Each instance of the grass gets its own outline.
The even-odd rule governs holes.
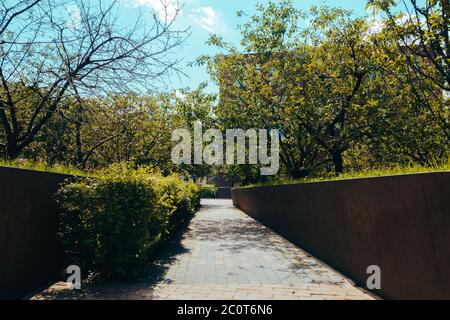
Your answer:
[[[342,174],[339,176],[330,175],[317,177],[310,177],[299,179],[280,178],[276,180],[268,182],[249,185],[242,188],[245,188],[267,186],[296,184],[329,181],[336,181],[349,179],[366,178],[373,177],[390,176],[421,173],[445,171],[450,171],[450,160],[447,164],[437,165],[430,167],[417,165],[413,164],[408,166],[398,166],[390,168],[375,169],[358,172],[350,172]]]
[[[20,160],[0,160],[0,167],[4,167],[22,169],[30,170],[47,172],[65,174],[70,175],[83,176],[87,175],[87,172],[72,166],[70,166],[59,164],[50,165],[42,162],[33,162],[33,161],[18,159]]]
[[[329,181],[334,181],[350,179],[386,176],[390,176],[421,173],[443,171],[450,171],[450,160],[445,164],[437,165],[430,167],[417,165],[413,164],[408,166],[398,166],[390,168],[375,169],[357,172],[350,172],[342,174],[339,176],[330,175],[315,177],[310,177],[299,179],[279,178],[273,181],[243,186],[243,188],[257,187],[264,186],[283,185]],[[35,162],[21,159],[12,161],[4,160],[0,160],[0,167],[6,167],[56,173],[79,176],[96,175],[88,172],[72,166],[57,164],[51,165],[41,162]]]

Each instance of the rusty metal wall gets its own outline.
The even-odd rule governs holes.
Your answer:
[[[218,187],[217,190],[217,194],[216,198],[221,199],[231,199],[231,188],[227,187]]]
[[[280,186],[232,189],[232,193],[234,204],[252,217],[260,221],[289,240],[346,275],[364,288],[368,277],[367,266],[378,265],[381,269],[381,289],[373,292],[387,299],[450,299],[450,171],[409,175],[358,179]]]
[[[0,172],[0,299],[14,299],[21,298],[56,277],[62,265],[62,253],[57,236],[58,211],[53,196],[61,182],[70,176],[65,175],[27,170],[7,168],[1,167]]]

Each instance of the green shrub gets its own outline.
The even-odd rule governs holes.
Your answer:
[[[195,213],[199,206],[199,191],[195,184],[182,181],[177,176],[164,177],[145,169],[134,170],[118,165],[99,173],[97,178],[82,177],[66,182],[60,189],[56,197],[61,209],[61,220],[59,230],[59,235],[66,250],[73,253],[82,270],[86,270],[98,280],[136,280],[144,273],[150,259],[152,250],[168,238],[186,221]]]
[[[200,185],[200,190],[201,198],[216,198],[217,194],[217,187],[214,185],[202,185],[201,187]]]
[[[157,194],[156,213],[153,218],[154,221],[153,226],[160,226],[159,235],[162,238],[159,240],[165,240],[178,230],[180,226],[190,219],[200,207],[200,193],[198,187],[193,183],[184,181],[173,175],[166,177],[154,174],[148,177],[151,180]]]

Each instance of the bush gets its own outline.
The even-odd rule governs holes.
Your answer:
[[[76,254],[77,263],[83,270],[87,270],[98,280],[136,280],[144,273],[151,257],[150,252],[163,241],[167,240],[177,229],[195,213],[199,206],[199,191],[195,184],[183,181],[175,176],[165,177],[152,173],[145,169],[132,170],[123,166],[113,166],[106,171],[99,173],[97,178],[77,178],[67,182],[61,187],[57,195],[57,200],[62,210],[59,235],[66,250]]]
[[[200,186],[200,192],[201,198],[216,198],[217,196],[217,187],[214,185],[204,185]]]
[[[159,232],[160,240],[164,241],[180,228],[179,227],[191,218],[200,207],[200,193],[198,187],[193,183],[185,182],[174,175],[166,177],[160,175],[152,174],[149,178],[157,193],[156,212],[152,219],[152,226],[160,228]]]

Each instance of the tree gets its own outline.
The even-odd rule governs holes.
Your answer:
[[[226,57],[219,56],[214,59],[201,58],[199,62],[208,62],[213,76],[221,87],[221,101],[219,115],[225,124],[239,127],[277,128],[281,131],[281,160],[289,174],[296,179],[318,171],[331,160],[337,175],[344,170],[343,154],[370,133],[369,113],[371,93],[370,88],[374,69],[370,53],[372,49],[365,36],[368,26],[363,19],[352,18],[350,12],[340,9],[332,9],[324,6],[320,9],[313,7],[310,13],[310,25],[303,29],[299,29],[299,19],[304,14],[293,8],[291,1],[283,1],[279,4],[271,2],[266,6],[259,5],[256,15],[251,17],[249,22],[243,26],[241,44],[248,54],[242,53],[216,36],[208,42],[226,51]]]
[[[194,123],[197,121],[201,121],[204,128],[210,129],[218,127],[216,116],[217,110],[217,95],[205,92],[205,89],[208,83],[202,83],[197,88],[193,89],[186,88],[179,90],[174,102],[174,119],[172,129],[187,129],[193,138],[194,136]],[[212,165],[204,164],[184,164],[180,166],[180,169],[196,182],[198,178],[206,177],[212,169]],[[194,142],[192,138],[191,152],[192,150],[191,159],[194,159]]]
[[[328,154],[334,166],[334,171],[338,175],[344,171],[344,153],[360,142],[366,137],[375,134],[371,129],[374,120],[372,116],[376,103],[375,99],[377,94],[374,83],[379,75],[372,56],[373,48],[367,37],[369,26],[363,18],[353,18],[350,12],[341,9],[324,7],[318,8],[313,7],[311,11],[312,20],[305,32],[306,41],[311,44],[309,51],[311,56],[310,63],[307,69],[307,77],[311,80],[304,83],[303,91],[304,97],[297,106],[303,124],[314,139]]]
[[[448,140],[450,136],[450,102],[449,97],[450,93],[450,0],[403,1],[389,0],[368,0],[368,6],[374,9],[376,14],[380,13],[382,21],[382,31],[381,36],[392,44],[383,53],[389,55],[392,49],[401,52],[406,63],[410,68],[401,74],[406,75],[409,83],[416,85],[417,89],[412,92],[418,105],[428,110],[438,122]],[[435,107],[438,101],[440,106]],[[418,81],[421,85],[417,86]]]
[[[266,6],[257,4],[257,13],[249,18],[249,22],[238,27],[241,32],[241,50],[225,42],[219,36],[212,36],[208,43],[219,48],[224,54],[213,57],[199,57],[199,64],[207,64],[212,77],[220,86],[220,102],[218,110],[218,119],[223,129],[232,128],[248,129],[252,128],[269,129],[279,129],[282,134],[280,141],[281,161],[285,170],[294,178],[300,178],[312,173],[320,162],[324,161],[323,156],[295,113],[294,109],[297,99],[302,99],[302,95],[293,95],[292,90],[299,78],[303,77],[302,70],[308,63],[309,56],[302,53],[306,46],[299,46],[300,32],[298,25],[302,12],[294,8],[291,1],[282,1],[278,4],[272,1]],[[244,12],[238,12],[239,17],[245,16]],[[248,177],[255,176],[249,173]]]
[[[75,1],[77,8],[77,15],[74,22],[61,14],[64,2],[60,1],[41,0],[41,1],[21,1],[9,7],[2,1],[3,9],[0,24],[1,43],[0,48],[0,121],[3,131],[4,140],[3,147],[8,158],[17,158],[33,141],[54,116],[62,111],[64,99],[68,96],[100,96],[112,91],[121,92],[128,92],[132,89],[139,91],[145,90],[172,71],[179,71],[176,66],[177,60],[169,55],[185,40],[188,34],[187,30],[174,30],[173,25],[179,11],[172,17],[166,12],[165,19],[155,12],[151,13],[152,25],[144,22],[150,18],[142,13],[133,25],[125,26],[119,20],[118,1]],[[20,111],[22,100],[33,96],[32,112],[26,115]],[[30,95],[18,97],[17,88],[26,88]]]
[[[374,61],[380,74],[373,83],[373,90],[379,94],[373,98],[375,112],[370,126],[375,138],[369,138],[364,142],[370,151],[369,166],[388,166],[394,163],[404,165],[413,162],[423,165],[432,166],[442,162],[447,162],[449,147],[448,140],[442,126],[443,101],[441,95],[435,95],[439,90],[429,78],[412,78],[410,68],[404,56],[390,38],[381,33],[374,35],[373,40],[375,44],[373,53]],[[422,71],[430,71],[431,66],[423,60]],[[429,90],[434,87],[435,91]]]
[[[218,111],[219,119],[223,127],[280,129],[280,159],[288,175],[295,178],[332,172],[338,175],[347,168],[360,170],[372,166],[390,166],[396,163],[405,164],[411,162],[429,165],[448,159],[448,137],[438,128],[444,128],[448,120],[448,102],[441,95],[443,80],[436,84],[439,75],[434,66],[423,57],[415,60],[415,69],[411,67],[403,48],[388,27],[375,32],[370,20],[365,17],[355,17],[351,11],[326,6],[314,7],[306,14],[293,8],[291,0],[257,6],[257,13],[249,18],[249,22],[241,26],[241,50],[213,35],[208,43],[219,48],[223,54],[213,57],[200,57],[198,62],[207,64],[212,78],[219,84],[221,101]],[[246,180],[255,178],[250,170],[238,170],[232,167],[231,172],[239,172]],[[309,22],[305,27],[300,27],[300,17]],[[420,70],[422,77],[412,70]]]

